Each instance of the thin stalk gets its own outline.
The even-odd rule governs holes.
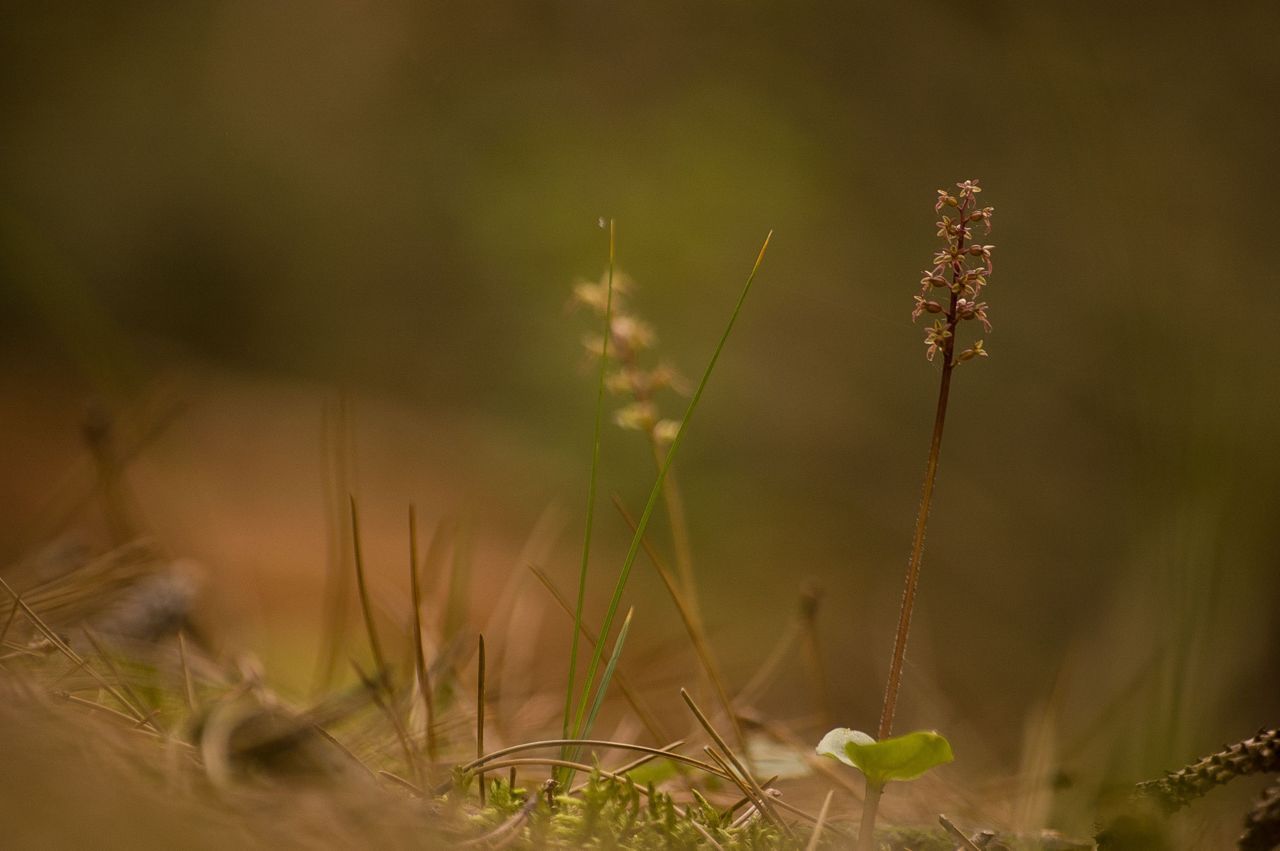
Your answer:
[[[410,562],[411,593],[413,610],[414,656],[419,689],[425,711],[426,743],[428,759],[434,765],[438,758],[438,748],[436,738],[433,691],[422,638],[421,605],[421,595],[419,571],[417,533],[416,508],[410,504],[409,511]],[[441,533],[437,529],[436,538]],[[433,547],[437,541],[433,538]]]
[[[482,633],[478,638],[478,667],[476,704],[477,708],[476,733],[477,760],[484,756],[485,713],[486,669],[486,655],[484,637]],[[479,800],[482,807],[486,804],[485,774],[481,771],[478,778],[479,782]]]
[[[590,661],[573,729],[580,732],[595,675],[601,660],[605,639],[610,633],[629,576],[639,552],[647,527],[662,491],[663,483],[685,437],[690,419],[696,411],[711,375],[739,315],[762,263],[772,235],[771,230],[763,244],[736,304],[691,399],[646,503],[618,578],[600,630],[601,641],[597,642]]]
[[[195,711],[197,704],[186,648],[185,631],[180,629],[177,635],[179,652],[184,688],[184,693],[188,709],[191,713]]]
[[[771,806],[771,799],[751,773],[745,763],[739,758],[715,729],[705,714],[686,690],[682,688],[680,694],[682,698],[700,724],[720,749],[724,757],[736,772],[746,784],[746,790],[758,799],[762,813],[790,836],[791,831],[781,820]]]
[[[350,550],[346,540],[348,527],[342,515],[341,495],[351,492],[351,463],[353,455],[348,399],[345,391],[339,394],[336,415],[327,402],[322,409],[322,453],[325,462],[324,481],[325,512],[327,545],[322,640],[314,674],[313,693],[319,695],[326,691],[331,683],[337,666],[337,660],[347,632],[350,602],[347,568]]]
[[[883,792],[883,785],[874,785],[868,779],[858,837],[857,851],[875,851],[874,831],[879,800]]]
[[[390,673],[375,626],[372,604],[368,593],[363,560],[357,506],[354,495],[349,495],[353,548],[358,595],[366,628],[371,651],[376,669],[375,677],[378,682],[383,683],[383,687],[390,696],[390,690],[387,686],[387,678]]]
[[[614,219],[609,219],[609,253],[604,330],[598,377],[585,529],[574,618],[562,730],[563,738],[570,738],[576,725],[573,721],[573,704],[580,633],[582,625],[590,549],[594,521],[609,345],[612,335],[612,309],[616,246],[616,225]],[[590,678],[583,695],[584,705],[590,685]],[[609,623],[601,635],[607,637]],[[593,664],[591,676],[595,676]]]
[[[964,851],[981,851],[981,847],[968,837],[944,814],[939,814],[938,820],[942,827],[960,843],[960,848]]]
[[[383,769],[379,769],[377,775],[386,779],[400,786],[420,798],[426,797],[424,791],[409,780],[398,775],[393,772]]]
[[[921,500],[918,511],[894,647],[878,731],[878,739],[890,737],[900,687],[907,640],[917,592],[926,529],[935,487],[952,376],[955,365],[955,331],[957,324],[956,310],[959,294],[953,285],[947,317],[948,325],[952,332],[943,349],[943,361],[939,392]],[[963,249],[966,233],[962,223],[958,238],[958,247]],[[954,267],[951,274],[953,284],[959,281],[959,273]]]
[[[730,808],[730,813],[744,802],[749,802],[758,812],[763,812],[760,802],[748,782],[737,774],[730,766],[726,757],[710,745],[703,747],[703,751],[718,767],[720,772],[736,785],[743,794],[743,801]]]
[[[818,815],[809,841],[806,846],[806,851],[817,851],[825,825],[834,792],[834,790],[829,790],[826,795]]]
[[[943,356],[939,392],[921,499],[917,515],[894,646],[878,731],[878,739],[883,740],[891,735],[901,681],[907,641],[918,588],[926,528],[934,494],[952,377],[956,362],[955,348],[961,280],[964,266],[961,260],[967,234],[966,224],[969,205],[967,201],[960,205],[959,222],[951,267],[950,301],[945,315],[947,335],[941,347]],[[883,791],[883,784],[874,785],[868,780],[862,815],[862,825],[858,842],[860,851],[871,851],[874,847],[874,830],[879,802]]]

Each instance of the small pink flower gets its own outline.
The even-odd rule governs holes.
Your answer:
[[[964,298],[959,298],[956,303],[956,316],[961,319],[976,319],[981,322],[986,332],[990,333],[991,327],[986,314],[987,302],[974,302]]]
[[[939,216],[936,234],[945,244],[933,252],[932,267],[921,274],[919,295],[914,296],[913,322],[926,313],[942,315],[925,334],[926,356],[931,361],[938,352],[955,352],[953,336],[960,320],[977,320],[988,333],[992,329],[987,315],[988,303],[978,300],[993,271],[993,246],[969,241],[976,234],[973,227],[980,221],[990,233],[994,208],[977,206],[976,197],[982,190],[977,179],[958,182],[956,194],[939,188],[934,210],[940,213],[944,207],[953,207],[957,213]],[[988,356],[980,341],[954,356],[959,362]],[[950,299],[931,300],[927,297],[935,289],[944,287],[950,290]]]

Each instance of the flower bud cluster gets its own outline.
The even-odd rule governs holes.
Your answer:
[[[615,273],[610,314],[609,362],[605,378],[606,389],[626,401],[614,414],[615,423],[625,429],[643,432],[655,445],[667,445],[674,439],[680,425],[679,421],[662,417],[656,398],[660,391],[671,390],[680,395],[688,395],[687,382],[674,368],[664,363],[647,365],[657,340],[652,326],[639,318],[627,304],[627,297],[635,287],[630,279]],[[573,304],[587,308],[603,320],[609,303],[608,295],[609,283],[607,277],[597,282],[580,282],[573,287]],[[587,335],[583,344],[592,357],[601,357],[605,341],[598,335]]]
[[[939,189],[935,209],[942,217],[937,223],[937,235],[945,245],[933,255],[931,268],[922,273],[920,294],[914,297],[913,321],[927,313],[939,316],[925,332],[926,356],[931,362],[940,351],[947,366],[987,356],[982,339],[960,352],[955,353],[955,334],[960,321],[977,320],[988,334],[992,329],[987,315],[988,303],[979,299],[993,272],[992,253],[994,246],[973,242],[974,228],[981,222],[986,233],[990,233],[993,207],[978,207],[976,196],[982,191],[977,180],[967,180],[957,184],[957,192]],[[935,290],[946,290],[940,297],[935,297]]]

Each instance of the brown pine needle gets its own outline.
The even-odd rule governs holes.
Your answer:
[[[748,769],[732,750],[710,722],[705,714],[686,690],[682,688],[680,692],[682,698],[700,724],[721,750],[724,756],[743,781],[744,789],[748,794],[753,795],[759,804],[763,813],[787,833],[792,833],[772,809],[769,797],[760,786]]]
[[[419,798],[425,797],[425,793],[416,785],[410,781],[390,771],[383,769],[379,769],[378,775],[406,789]]]
[[[981,851],[980,847],[976,844],[968,837],[944,814],[940,814],[938,820],[942,827],[958,841],[964,849],[968,849],[968,851]]]
[[[123,706],[133,712],[136,720],[144,722],[148,721],[143,713],[135,707],[114,687],[57,635],[19,596],[1,576],[0,585],[14,600],[14,605],[20,608],[31,623],[51,645],[74,663],[81,666],[105,690]],[[159,734],[159,728],[152,721],[149,725]]]
[[[817,817],[810,839],[806,846],[806,851],[816,851],[819,845],[834,792],[834,790],[829,790],[826,795]]]
[[[133,689],[116,664],[114,659],[108,654],[93,631],[87,626],[82,626],[82,632],[90,643],[121,689],[124,695],[128,697],[131,707],[140,717],[139,723],[149,723],[150,716],[155,714],[155,710],[145,718],[142,717],[145,704]],[[156,725],[150,724],[158,732]]]

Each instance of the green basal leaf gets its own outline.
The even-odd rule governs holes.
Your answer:
[[[870,783],[878,786],[890,781],[915,779],[930,769],[953,760],[954,756],[948,740],[936,731],[917,731],[878,742],[866,733],[846,728],[837,728],[826,734],[817,747],[818,754],[830,756],[862,771]]]

